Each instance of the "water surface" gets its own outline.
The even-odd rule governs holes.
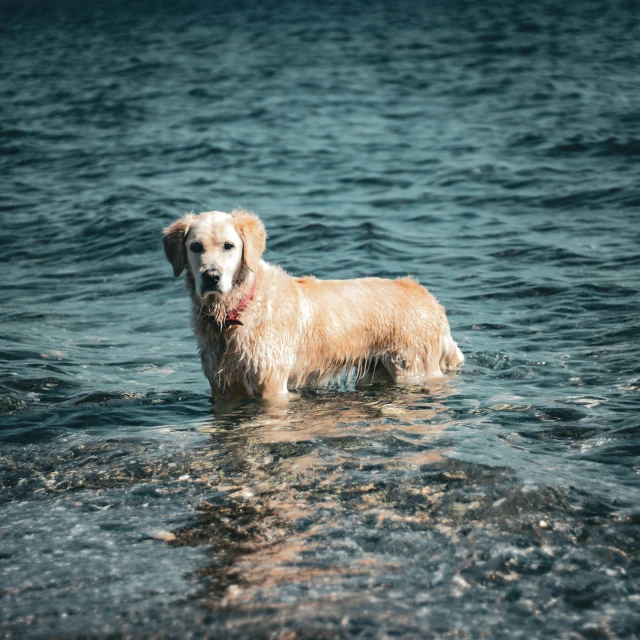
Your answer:
[[[267,638],[634,638],[640,625],[639,523],[640,247],[640,30],[636,3],[467,3],[217,4],[196,2],[110,3],[3,3],[0,9],[0,185],[2,189],[0,348],[0,627],[4,638],[210,637]],[[454,337],[468,358],[463,371],[427,388],[306,389],[284,407],[211,401],[196,355],[186,293],[162,255],[161,228],[184,212],[238,207],[252,208],[263,217],[270,235],[266,257],[297,275],[342,277],[415,275],[446,305]]]

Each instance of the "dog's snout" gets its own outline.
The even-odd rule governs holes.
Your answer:
[[[202,280],[205,290],[217,289],[221,279],[221,273],[216,269],[210,269],[202,273]]]

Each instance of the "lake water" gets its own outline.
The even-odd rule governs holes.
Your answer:
[[[0,635],[5,638],[557,638],[637,638],[640,627],[640,19],[636,2],[394,2],[294,3],[108,2],[3,2],[0,8],[0,261]],[[298,275],[341,278],[414,274],[446,306],[454,337],[467,357],[464,369],[437,387],[403,389],[387,385],[303,390],[280,410],[256,402],[220,403],[210,399],[189,325],[189,299],[162,254],[161,228],[185,212],[239,207],[259,212],[270,234],[266,258]]]

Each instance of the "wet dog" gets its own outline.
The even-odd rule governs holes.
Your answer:
[[[176,277],[186,270],[186,283],[192,302],[192,323],[204,372],[214,394],[237,398],[275,396],[304,385],[323,385],[345,370],[354,371],[359,380],[368,380],[381,372],[397,383],[407,385],[418,384],[462,365],[464,356],[452,338],[444,309],[426,289],[410,277],[393,280],[370,278],[347,280],[320,280],[310,276],[297,278],[261,259],[266,245],[266,230],[257,215],[243,210],[235,210],[230,214],[217,211],[185,215],[164,230],[164,249]]]

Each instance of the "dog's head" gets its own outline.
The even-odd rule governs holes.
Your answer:
[[[203,298],[207,296],[224,296],[246,277],[247,270],[256,273],[260,258],[265,249],[266,235],[264,225],[255,214],[242,210],[236,210],[229,214],[217,211],[198,214],[187,214],[172,224],[164,230],[164,247],[167,258],[173,267],[174,274],[177,278],[185,268],[193,279],[196,294]]]

